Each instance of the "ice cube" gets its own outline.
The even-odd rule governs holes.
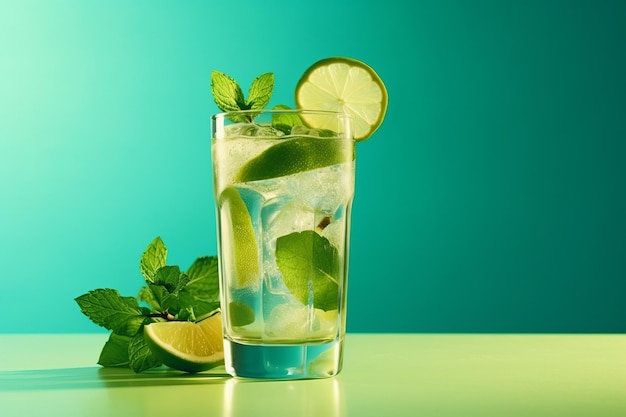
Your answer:
[[[330,223],[322,229],[320,234],[327,239],[337,248],[344,248],[345,244],[346,230],[346,223],[344,218],[343,217],[332,219]]]
[[[265,243],[273,252],[275,249],[276,238],[296,232],[307,230],[312,230],[316,227],[315,218],[315,211],[300,200],[293,200],[289,198],[277,198],[263,205],[262,214]]]
[[[253,123],[236,123],[225,127],[225,134],[226,138],[243,137],[269,137],[271,138],[281,136],[285,134],[280,130],[275,128],[270,125],[257,124]]]
[[[294,125],[291,130],[291,135],[297,135],[319,137],[337,137],[336,133],[330,130],[326,129],[320,129],[310,128],[306,126],[302,125]]]
[[[299,340],[315,338],[331,338],[335,336],[337,328],[337,310],[325,311],[318,309],[312,309],[298,303],[290,303],[277,305],[271,312],[269,317],[265,324],[265,333],[268,337],[278,339]]]
[[[340,205],[344,204],[352,197],[354,185],[352,175],[347,175],[345,170],[353,169],[353,163],[348,163],[340,165],[322,168],[301,173],[287,183],[288,190],[294,197],[313,209],[322,213],[333,215]]]
[[[291,339],[301,339],[306,337],[311,326],[309,314],[309,309],[305,306],[301,304],[281,304],[275,307],[271,312],[265,327],[265,332],[270,338]]]
[[[305,230],[311,230],[315,228],[315,214],[313,210],[303,204],[299,201],[295,201],[288,197],[282,196],[266,202],[263,206],[261,213],[263,236],[264,277],[268,290],[275,293],[279,293],[287,291],[282,282],[282,275],[277,266],[275,257],[276,245],[276,241],[279,237]]]

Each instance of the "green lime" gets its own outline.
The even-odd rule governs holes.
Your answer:
[[[332,57],[318,61],[305,71],[304,75],[300,79],[296,87],[295,100],[298,107],[303,109],[337,111],[348,113],[354,118],[354,137],[356,141],[362,141],[370,137],[382,123],[387,109],[388,99],[386,88],[383,82],[376,72],[366,64],[354,59],[342,57]],[[322,127],[320,117],[313,114],[304,114],[303,117],[309,126]]]
[[[237,301],[233,301],[229,303],[228,313],[229,311],[229,319],[232,326],[244,326],[253,323],[255,318],[255,314],[253,309],[245,303]]]
[[[344,139],[311,137],[297,137],[282,140],[242,166],[235,178],[235,182],[246,182],[270,179],[351,161],[354,157],[354,147],[352,142]]]
[[[207,318],[196,323],[185,321],[172,321],[152,323],[144,327],[144,336],[152,353],[166,365],[172,368],[188,372],[200,372],[214,367],[223,363],[224,356],[223,347],[221,313],[217,310]]]
[[[223,268],[229,279],[230,284],[236,288],[248,287],[258,282],[260,278],[257,244],[252,221],[246,205],[237,189],[231,186],[224,189],[219,198],[220,214],[222,237],[221,248],[223,260]],[[230,275],[234,273],[234,279]]]

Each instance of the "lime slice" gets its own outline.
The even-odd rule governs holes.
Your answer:
[[[253,309],[245,303],[238,301],[233,301],[229,303],[228,313],[231,325],[236,327],[243,326],[253,323],[255,318],[255,314]]]
[[[354,157],[354,148],[352,142],[341,139],[310,137],[296,137],[291,139],[282,140],[242,166],[235,178],[235,182],[246,182],[270,179],[351,161]]]
[[[221,194],[219,200],[222,228],[222,242],[221,247],[224,271],[232,277],[234,273],[234,279],[229,279],[231,285],[238,289],[253,285],[259,281],[259,260],[255,234],[251,218],[246,205],[237,189],[230,185]]]
[[[184,321],[173,321],[152,323],[144,327],[144,336],[151,352],[161,360],[166,365],[172,368],[188,372],[200,372],[222,364],[224,358],[223,347],[221,314],[219,310],[215,310],[209,317],[197,323]]]
[[[331,57],[317,62],[308,69],[300,79],[296,87],[295,100],[298,107],[303,109],[336,111],[340,111],[350,114],[354,120],[354,140],[362,141],[370,137],[382,123],[386,112],[388,100],[386,89],[381,79],[373,69],[361,61],[342,57]],[[309,125],[318,128],[325,128],[318,123],[323,122],[319,116],[306,114],[302,116]]]

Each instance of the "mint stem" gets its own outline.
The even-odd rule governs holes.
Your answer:
[[[320,222],[315,229],[319,232],[323,231],[332,221],[332,218],[329,216],[325,216]]]
[[[160,313],[152,313],[148,315],[148,317],[155,318],[161,318],[165,319],[169,321],[173,321],[176,319],[175,318],[172,314],[167,311]]]

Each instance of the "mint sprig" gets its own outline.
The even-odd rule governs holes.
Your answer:
[[[272,95],[274,84],[274,73],[268,73],[262,74],[253,80],[249,90],[247,99],[244,98],[242,89],[235,79],[222,72],[214,70],[211,75],[211,87],[214,100],[219,109],[225,112],[230,112],[250,110],[263,110],[268,104]],[[254,119],[255,113],[246,116],[240,115],[231,115],[230,119],[234,122],[248,122]]]
[[[143,331],[145,325],[156,321],[173,320],[194,321],[220,307],[218,281],[217,258],[205,256],[198,258],[185,273],[176,265],[166,265],[167,249],[159,236],[148,245],[141,257],[139,268],[145,283],[139,291],[137,297],[122,296],[117,290],[108,288],[95,289],[75,298],[81,310],[92,322],[111,331],[110,337],[103,347],[98,362],[102,366],[130,367],[136,372],[141,372],[161,365],[145,342]]]

